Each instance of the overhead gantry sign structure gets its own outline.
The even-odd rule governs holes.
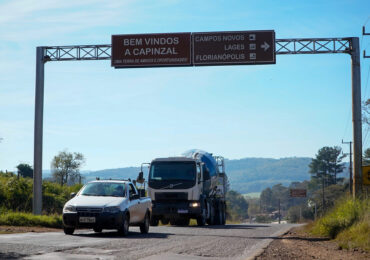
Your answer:
[[[35,106],[34,149],[34,167],[33,214],[41,214],[42,210],[42,151],[43,129],[44,77],[44,66],[45,62],[63,61],[111,60],[111,65],[116,68],[182,66],[246,65],[271,64],[276,64],[276,55],[299,54],[332,54],[345,53],[351,55],[352,67],[352,106],[354,159],[353,194],[356,198],[361,194],[362,182],[361,162],[362,158],[362,136],[361,101],[360,54],[359,41],[358,37],[334,38],[313,38],[275,39],[275,32],[272,30],[246,31],[183,33],[152,34],[112,35],[112,44],[94,45],[52,46],[36,47],[36,83]]]

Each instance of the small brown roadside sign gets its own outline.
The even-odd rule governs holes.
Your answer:
[[[275,43],[275,32],[272,30],[262,30],[260,31],[237,31],[215,32],[206,32],[194,33],[192,34],[193,56],[193,63],[195,66],[210,65],[234,65],[257,64],[276,64]]]
[[[161,33],[157,34],[136,34],[112,35],[112,53],[111,66],[118,68],[143,67],[172,66],[191,66],[192,62],[191,59],[191,33]]]
[[[307,195],[307,190],[305,189],[290,189],[290,197],[306,197]]]
[[[362,179],[363,185],[370,185],[370,165],[368,166],[362,166],[362,177],[363,177]]]

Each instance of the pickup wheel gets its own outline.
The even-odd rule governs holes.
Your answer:
[[[150,222],[150,218],[148,213],[146,213],[144,220],[145,221],[141,224],[140,225],[140,230],[142,234],[147,234],[149,230]]]
[[[127,236],[129,232],[129,215],[126,213],[123,218],[122,226],[118,228],[118,233],[123,236]]]
[[[74,232],[75,228],[70,228],[64,227],[63,230],[64,228],[64,233],[67,235],[72,235]]]

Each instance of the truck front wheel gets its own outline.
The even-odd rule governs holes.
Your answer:
[[[63,230],[64,228],[64,233],[67,235],[72,235],[74,232],[75,228],[70,228],[64,227]]]
[[[155,217],[152,216],[150,220],[150,225],[153,226],[158,226],[159,222],[159,219]]]
[[[201,216],[200,214],[197,218],[197,225],[200,226],[204,226],[206,223],[206,219],[207,215],[206,210],[205,208],[202,208],[202,211]]]

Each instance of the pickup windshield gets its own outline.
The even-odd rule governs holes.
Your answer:
[[[105,182],[107,183],[91,182],[93,183],[88,183],[83,190],[82,189],[81,195],[90,196],[107,196],[120,197],[124,197],[125,195],[125,185],[122,183],[115,183]]]
[[[195,181],[196,175],[196,166],[194,162],[153,162],[150,169],[149,179],[153,181],[157,180],[159,181],[168,180],[191,181]]]

